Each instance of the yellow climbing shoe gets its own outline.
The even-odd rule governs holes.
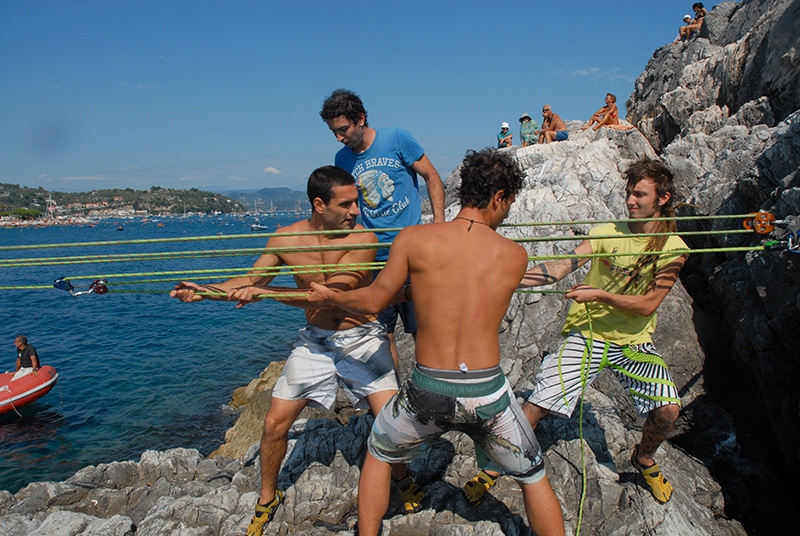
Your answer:
[[[410,514],[418,512],[422,509],[422,501],[425,497],[425,493],[414,480],[410,474],[404,478],[395,482],[395,486],[398,493],[403,501],[403,507],[406,514]]]
[[[254,515],[248,527],[246,535],[249,536],[261,536],[265,525],[273,518],[276,508],[283,502],[284,494],[281,490],[276,490],[274,499],[267,505],[263,506],[256,502]]]
[[[632,466],[641,473],[653,496],[657,502],[664,504],[669,501],[673,492],[673,487],[665,477],[657,464],[647,467],[643,467],[638,461],[638,455],[639,445],[637,444],[634,449],[631,459]]]
[[[482,470],[466,483],[462,488],[462,492],[464,497],[471,505],[476,506],[480,505],[485,495],[496,483],[496,477],[492,477]]]

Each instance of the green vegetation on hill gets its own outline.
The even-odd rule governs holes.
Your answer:
[[[188,190],[178,190],[153,186],[148,190],[118,189],[96,190],[90,192],[72,193],[53,192],[40,188],[36,189],[17,185],[0,183],[0,215],[15,215],[31,217],[30,211],[37,211],[43,214],[47,213],[49,204],[54,215],[91,215],[118,212],[144,213],[157,215],[179,214],[188,212],[209,214],[216,213],[237,213],[246,211],[246,207],[241,203],[222,195],[193,188]],[[28,211],[19,214],[15,211]]]

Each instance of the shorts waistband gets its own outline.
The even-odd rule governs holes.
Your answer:
[[[487,396],[497,392],[505,385],[506,381],[505,375],[500,367],[465,372],[439,369],[423,368],[416,366],[412,375],[412,383],[421,388],[442,395],[456,397],[476,397]],[[459,380],[472,380],[486,378],[486,381],[467,383]]]
[[[345,337],[351,335],[358,335],[363,333],[367,333],[374,329],[381,329],[381,325],[376,319],[350,328],[342,330],[334,330],[321,328],[310,324],[307,324],[305,329],[312,333],[315,336],[322,338],[327,338],[335,336],[341,336]]]

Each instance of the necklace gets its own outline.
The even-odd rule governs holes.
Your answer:
[[[488,224],[482,221],[462,217],[457,216],[453,218],[471,222],[468,228],[468,231],[470,231],[474,223],[478,223],[486,226],[491,228],[492,227]]]

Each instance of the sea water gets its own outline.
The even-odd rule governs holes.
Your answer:
[[[32,481],[62,481],[87,465],[137,459],[147,449],[163,450],[176,447],[196,448],[205,456],[224,442],[224,433],[234,423],[237,413],[226,406],[234,389],[250,382],[271,362],[285,358],[304,319],[301,310],[266,300],[237,309],[234,303],[209,301],[187,304],[168,297],[167,293],[176,283],[162,282],[127,286],[114,283],[131,280],[114,274],[250,267],[258,254],[228,257],[0,268],[0,286],[52,285],[56,278],[67,277],[78,292],[88,290],[91,281],[77,278],[108,275],[110,293],[72,296],[66,291],[53,288],[37,290],[0,290],[0,371],[14,370],[16,357],[15,337],[23,333],[36,348],[42,364],[54,366],[60,375],[56,387],[41,400],[0,417],[0,488],[14,493]],[[0,251],[1,259],[153,252],[169,252],[263,247],[267,238],[248,229],[253,221],[228,216],[169,218],[154,221],[106,219],[89,226],[0,229],[0,245],[53,244],[140,239],[250,234],[253,238],[176,243]],[[262,218],[261,223],[277,227],[299,219],[303,215],[284,215]],[[280,276],[276,283],[291,284],[289,276]],[[119,290],[150,290],[145,293]]]

